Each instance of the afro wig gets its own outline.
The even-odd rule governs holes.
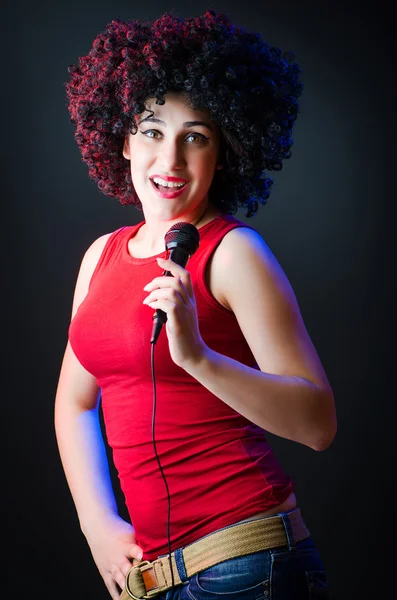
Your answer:
[[[92,178],[104,194],[117,198],[122,205],[132,204],[141,210],[141,204],[132,184],[129,162],[122,155],[124,139],[129,133],[136,133],[135,116],[147,110],[147,99],[155,98],[157,104],[164,104],[167,91],[179,92],[187,97],[193,109],[206,109],[220,129],[223,169],[216,171],[209,192],[209,200],[224,213],[233,214],[243,207],[248,218],[256,213],[260,204],[266,204],[273,182],[266,172],[282,170],[283,160],[291,156],[292,132],[299,109],[298,98],[304,89],[299,77],[301,70],[292,52],[282,53],[279,48],[269,46],[260,35],[235,26],[225,14],[209,9],[201,16],[184,20],[168,12],[155,21],[113,20],[95,39],[88,55],[78,59],[78,65],[69,65],[69,80],[65,85],[70,120],[75,126],[75,139]]]

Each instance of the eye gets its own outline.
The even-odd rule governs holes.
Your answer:
[[[160,136],[161,134],[159,131],[151,129],[152,130],[141,131],[142,134],[149,138],[154,139],[158,139],[157,135]]]
[[[203,135],[203,134],[196,133],[192,133],[188,135],[186,139],[191,138],[195,138],[195,142],[194,140],[193,143],[200,143],[204,142],[209,139],[209,138]]]

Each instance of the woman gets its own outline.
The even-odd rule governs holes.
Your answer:
[[[89,54],[68,70],[72,76],[66,87],[75,136],[90,173],[104,193],[143,210],[144,219],[137,225],[118,229],[95,240],[83,257],[74,295],[71,324],[56,395],[55,428],[62,462],[83,532],[111,598],[178,598],[279,599],[327,597],[326,572],[300,514],[291,478],[282,470],[264,436],[266,431],[323,451],[335,437],[336,419],[333,392],[303,322],[293,290],[271,250],[256,230],[231,216],[242,206],[251,217],[268,199],[272,182],[264,170],[281,170],[282,160],[289,157],[301,86],[297,63],[255,35],[233,25],[226,16],[208,10],[201,17],[183,20],[166,13],[153,23],[114,20],[96,39]],[[193,224],[199,233],[199,246],[184,267],[171,260],[165,248],[166,233],[179,222]],[[106,431],[132,523],[127,523],[118,514],[99,423],[100,398]],[[154,350],[150,343],[153,311],[162,310],[168,319]],[[155,354],[155,386],[152,360]]]

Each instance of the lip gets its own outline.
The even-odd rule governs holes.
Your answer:
[[[172,199],[177,197],[181,195],[185,191],[189,184],[187,181],[186,184],[182,189],[178,190],[174,190],[166,193],[159,190],[156,186],[153,180],[150,177],[150,182],[153,189],[159,197],[167,199]]]
[[[161,179],[165,181],[174,182],[180,182],[187,183],[188,181],[187,179],[169,176],[167,176],[159,174],[155,174],[149,177],[152,179],[156,177]]]

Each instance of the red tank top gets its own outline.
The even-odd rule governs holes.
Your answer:
[[[167,524],[168,514],[167,491],[158,464],[152,438],[153,387],[151,365],[152,310],[141,303],[148,294],[142,288],[162,272],[154,257],[134,258],[128,252],[128,242],[144,223],[123,227],[110,235],[91,279],[88,293],[70,324],[69,337],[71,345],[80,363],[95,376],[101,389],[103,414],[107,437],[138,543],[144,551],[144,559],[150,560],[168,552]],[[210,392],[182,369],[174,364],[169,353],[165,326],[154,348],[154,364],[156,388],[155,445],[167,483],[171,500],[170,519],[171,550],[182,547],[211,532],[276,506],[284,501],[293,490],[293,481],[283,471],[266,439],[264,430],[242,416]],[[206,283],[205,270],[211,254],[227,232],[234,228],[248,225],[231,216],[221,215],[199,229],[201,245],[185,266],[190,272],[196,299],[200,330],[203,339],[210,348],[252,367],[258,368],[233,313],[220,305],[212,295]]]

